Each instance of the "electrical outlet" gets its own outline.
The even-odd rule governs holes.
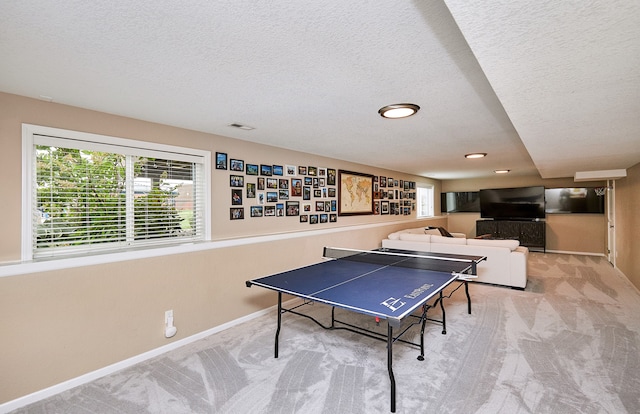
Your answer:
[[[165,313],[165,325],[167,325],[171,326],[173,321],[173,310],[167,310]],[[172,323],[169,323],[170,322]]]

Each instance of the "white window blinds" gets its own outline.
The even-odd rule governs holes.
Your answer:
[[[53,257],[76,254],[198,241],[205,239],[207,189],[207,180],[204,173],[208,158],[199,151],[173,147],[151,148],[149,143],[105,137],[85,136],[80,133],[65,134],[63,130],[59,135],[30,133],[31,162],[30,197],[30,258]]]

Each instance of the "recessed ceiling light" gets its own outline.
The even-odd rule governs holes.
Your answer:
[[[241,124],[235,123],[231,123],[233,124],[229,124],[228,126],[244,130],[251,130],[256,129],[253,127]]]
[[[470,153],[465,155],[465,158],[469,159],[473,159],[482,158],[486,156],[488,154],[486,153]]]
[[[407,103],[403,103],[401,104],[395,104],[386,106],[379,109],[379,114],[383,117],[392,119],[403,118],[411,116],[418,112],[420,108],[418,105]]]
[[[510,172],[510,170],[508,169],[504,169],[500,170],[495,170],[494,172],[497,174],[505,174]]]

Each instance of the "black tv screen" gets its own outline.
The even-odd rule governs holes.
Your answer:
[[[482,189],[479,191],[480,197],[481,218],[524,220],[545,219],[545,190],[543,186],[491,189]]]
[[[441,212],[445,213],[472,212],[480,212],[480,208],[479,191],[471,191],[469,192],[449,192],[441,193]]]
[[[546,208],[546,214],[552,214],[580,213],[585,214],[604,214],[605,210],[605,191],[603,187],[589,187],[585,188],[557,188],[545,190]]]

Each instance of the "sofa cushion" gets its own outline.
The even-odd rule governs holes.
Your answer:
[[[437,236],[432,235],[431,238],[431,243],[453,244],[461,245],[465,245],[467,244],[467,240],[468,239],[464,238]]]
[[[387,238],[393,240],[399,240],[399,237],[401,233],[399,230],[399,232],[395,232],[388,235]]]
[[[504,247],[508,248],[512,251],[516,250],[519,245],[519,240],[502,240],[480,239],[470,239],[466,241],[468,245],[484,246],[491,247]]]
[[[409,241],[431,242],[431,237],[435,237],[428,234],[420,234],[406,233],[402,233],[398,236],[400,240]]]

